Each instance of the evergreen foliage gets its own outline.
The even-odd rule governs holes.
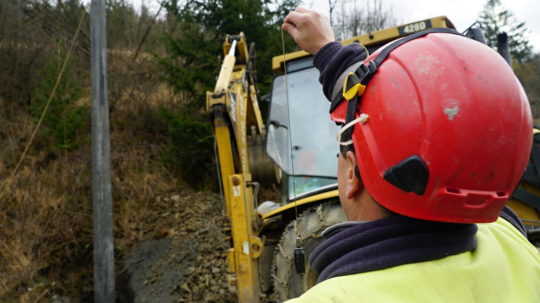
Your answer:
[[[88,126],[89,118],[89,108],[85,105],[78,105],[77,102],[81,100],[83,93],[82,84],[77,78],[73,66],[68,63],[65,70],[62,78],[51,101],[43,121],[44,130],[46,135],[55,139],[53,144],[56,148],[69,150],[77,147],[87,136],[79,136],[84,126]],[[49,97],[55,86],[63,61],[65,54],[64,52],[58,52],[55,56],[51,57],[39,74],[40,81],[34,90],[30,106],[31,113],[35,120],[39,120],[45,107],[49,101]]]
[[[280,27],[283,19],[288,12],[296,7],[298,0],[282,0],[278,1],[262,0],[211,0],[197,1],[193,0],[181,3],[177,0],[169,0],[165,3],[169,20],[173,19],[177,27],[164,38],[167,45],[167,56],[159,59],[164,69],[164,75],[169,84],[179,92],[188,92],[193,96],[192,103],[201,108],[204,104],[204,98],[206,91],[212,88],[219,71],[221,48],[226,34],[237,34],[243,31],[246,36],[248,43],[255,43],[257,55],[257,73],[260,87],[264,93],[269,87],[272,79],[271,64],[272,57],[282,52]],[[293,49],[294,45],[289,38],[286,46],[289,51]]]
[[[514,64],[514,70],[521,82],[524,87],[531,105],[533,116],[536,120],[535,124],[537,127],[540,126],[537,119],[540,119],[540,54],[535,54],[528,62],[524,63],[518,63]]]
[[[518,21],[510,11],[504,8],[499,0],[488,0],[485,5],[479,17],[478,22],[486,37],[486,41],[489,46],[493,48],[497,48],[497,36],[499,33],[506,32],[509,37],[509,47],[512,58],[521,63],[526,61],[532,57],[532,46],[527,38],[528,30],[525,23]]]
[[[175,112],[161,109],[161,117],[166,121],[167,127],[168,146],[163,154],[163,158],[166,164],[176,173],[183,177],[184,180],[193,187],[200,187],[211,182],[215,174],[215,163],[212,158],[213,157],[214,143],[211,131],[211,125],[199,117],[183,112]]]
[[[213,140],[211,128],[205,116],[201,114],[205,101],[206,91],[213,90],[222,62],[222,45],[227,34],[235,35],[243,32],[246,36],[247,42],[256,44],[256,65],[253,71],[261,95],[270,89],[272,78],[271,62],[273,56],[282,54],[281,25],[286,14],[298,4],[299,0],[281,0],[277,1],[263,0],[192,0],[180,2],[179,0],[167,0],[165,4],[168,22],[173,25],[164,38],[167,54],[158,59],[161,64],[164,78],[173,89],[184,96],[184,103],[175,111],[164,111],[163,116],[168,126],[169,145],[165,154],[165,161],[188,182],[193,186],[200,185],[214,177],[215,167],[213,156]],[[286,51],[291,51],[296,46],[286,33]]]

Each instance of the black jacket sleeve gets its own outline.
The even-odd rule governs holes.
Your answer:
[[[317,52],[314,58],[314,65],[320,72],[320,76],[319,80],[323,87],[323,91],[328,100],[332,101],[332,91],[339,77],[348,67],[365,59],[368,55],[366,48],[356,43],[344,47],[338,42],[332,42],[327,44]]]

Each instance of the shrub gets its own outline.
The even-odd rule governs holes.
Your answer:
[[[163,155],[164,162],[176,173],[180,175],[191,186],[199,188],[212,181],[215,171],[215,165],[213,157],[213,138],[210,123],[199,114],[193,114],[186,108],[175,111],[167,110],[163,108],[161,111],[161,116],[166,122],[167,126],[168,144]]]
[[[54,139],[53,145],[56,149],[73,150],[89,136],[81,136],[83,130],[88,134],[89,110],[88,105],[83,104],[79,104],[83,94],[81,82],[77,79],[73,67],[68,63],[62,78],[52,99],[45,117],[43,121],[44,130],[44,134]],[[39,120],[52,92],[61,69],[64,58],[63,52],[59,52],[55,56],[51,57],[43,68],[39,73],[40,80],[33,92],[30,108],[30,112],[36,121]]]

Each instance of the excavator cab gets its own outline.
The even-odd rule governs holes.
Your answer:
[[[322,88],[318,80],[319,72],[313,65],[311,56],[287,64],[285,74],[275,78],[273,84],[270,109],[267,129],[268,133],[266,145],[268,155],[279,167],[282,172],[282,201],[290,201],[309,194],[322,188],[332,187],[336,185],[337,163],[335,158],[329,156],[338,152],[337,143],[335,139],[338,127],[328,119],[328,104],[322,92]]]
[[[338,146],[336,138],[338,127],[328,119],[329,105],[318,80],[320,72],[313,66],[313,57],[303,50],[278,56],[273,58],[273,71],[279,75],[274,78],[271,97],[269,116],[267,120],[267,133],[266,150],[268,155],[279,168],[281,175],[282,202],[289,202],[312,196],[318,193],[331,191],[336,189],[337,175],[337,160],[330,156],[338,153]],[[343,41],[342,44],[360,43],[366,47],[370,53],[394,39],[416,32],[435,27],[454,28],[453,24],[445,17],[437,17],[369,33]]]

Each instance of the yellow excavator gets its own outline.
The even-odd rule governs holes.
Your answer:
[[[267,118],[262,115],[253,72],[253,49],[248,46],[245,35],[228,35],[223,45],[224,58],[214,91],[207,92],[206,107],[211,117],[215,137],[220,183],[224,198],[226,216],[229,217],[231,246],[227,254],[230,286],[236,290],[239,302],[244,303],[271,299],[281,301],[301,295],[315,283],[317,276],[309,267],[308,259],[311,251],[321,240],[321,233],[325,228],[345,220],[339,201],[336,182],[337,165],[334,156],[338,152],[335,137],[338,128],[328,119],[328,106],[318,80],[319,73],[313,65],[313,57],[304,51],[299,51],[275,56],[272,63],[275,74],[270,99],[270,108]],[[452,23],[445,17],[437,17],[374,32],[342,41],[344,45],[357,42],[363,44],[371,52],[392,40],[429,28],[453,28]],[[515,200],[510,202],[533,234],[540,225],[539,208],[532,207],[530,203]],[[262,193],[279,187],[281,198],[270,201],[261,201]],[[520,188],[530,195],[540,197],[540,192],[535,184],[523,184]]]

